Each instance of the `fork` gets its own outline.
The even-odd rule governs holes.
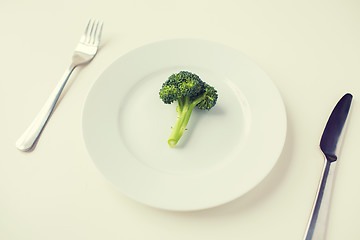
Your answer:
[[[45,126],[52,114],[63,90],[71,74],[76,67],[90,62],[95,56],[97,52],[100,42],[101,35],[103,26],[103,22],[95,19],[90,19],[86,27],[85,31],[81,37],[79,42],[75,49],[70,66],[66,70],[60,80],[40,111],[33,121],[30,125],[16,142],[16,146],[19,150],[24,151],[31,151],[34,149],[37,142]]]

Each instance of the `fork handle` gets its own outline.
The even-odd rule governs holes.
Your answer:
[[[46,124],[53,112],[61,94],[71,74],[76,66],[71,65],[64,73],[60,80],[43,106],[40,111],[30,125],[16,142],[16,146],[19,150],[24,151],[29,151],[33,150]]]

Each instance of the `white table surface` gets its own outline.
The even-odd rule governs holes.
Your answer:
[[[0,4],[0,62],[1,66],[0,97],[0,239],[8,240],[105,239],[140,240],[146,239],[167,240],[271,239],[284,240],[302,239],[322,169],[323,159],[318,146],[320,137],[328,117],[338,99],[348,91],[354,95],[349,123],[337,170],[336,182],[332,199],[327,240],[345,239],[352,240],[360,239],[359,217],[360,213],[360,160],[358,156],[360,128],[359,98],[360,88],[360,2],[355,0],[314,1],[308,0],[303,1],[181,0],[121,0],[85,1],[3,0]],[[82,108],[89,90],[100,74],[117,58],[137,47],[156,41],[176,38],[194,38],[210,40],[230,46],[244,53],[257,62],[270,76],[282,95],[287,110],[288,130],[284,150],[272,172],[253,190],[233,202],[208,210],[184,213],[160,210],[142,205],[126,197],[107,182],[94,166],[85,148],[81,130]],[[73,75],[57,108],[41,137],[36,149],[30,153],[19,152],[15,147],[15,142],[35,116],[66,68],[85,24],[90,17],[100,18],[105,22],[101,48],[93,62]]]

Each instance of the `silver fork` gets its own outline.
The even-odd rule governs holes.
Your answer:
[[[38,114],[30,125],[18,140],[17,139],[16,146],[20,151],[30,151],[34,149],[37,141],[46,124],[53,112],[61,94],[71,74],[76,67],[83,64],[89,63],[93,59],[97,52],[100,42],[101,35],[103,26],[103,22],[98,20],[90,19],[87,25],[84,33],[81,37],[80,41],[75,49],[70,66],[64,73],[62,77]]]

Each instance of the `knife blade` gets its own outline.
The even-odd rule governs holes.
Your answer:
[[[319,185],[314,203],[305,233],[304,240],[323,240],[325,239],[329,208],[335,173],[339,152],[343,137],[347,118],[348,116],[353,96],[349,93],[346,93],[337,103],[330,116],[326,125],[320,141],[320,148],[324,155],[325,161]]]

